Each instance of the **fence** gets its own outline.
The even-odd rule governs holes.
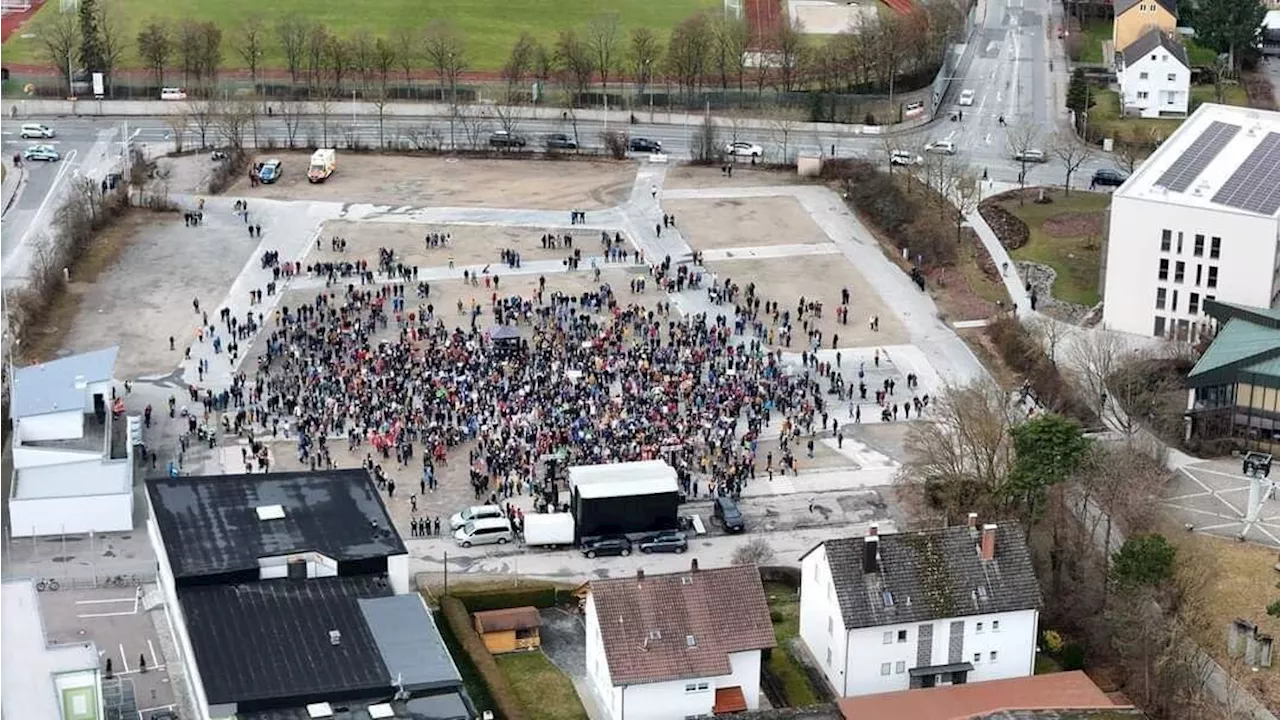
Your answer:
[[[114,587],[131,588],[156,581],[158,572],[157,560],[111,555],[117,553],[131,553],[136,546],[139,554],[151,555],[151,551],[143,530],[120,534],[132,537],[105,538],[88,535],[49,536],[37,538],[5,538],[4,553],[4,570],[6,577],[31,577],[48,585],[55,580],[60,590]]]

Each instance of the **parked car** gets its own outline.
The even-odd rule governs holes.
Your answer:
[[[504,517],[484,518],[468,522],[454,532],[455,541],[464,548],[468,548],[474,545],[493,544],[506,544],[512,541],[513,533],[510,521]]]
[[[265,184],[275,183],[280,177],[282,173],[282,163],[279,159],[271,158],[262,163],[258,169],[258,177],[261,182]]]
[[[745,519],[736,503],[732,498],[725,496],[717,497],[713,506],[713,517],[722,524],[726,532],[733,533],[743,532],[745,528]]]
[[[481,519],[496,518],[505,517],[505,513],[501,507],[497,505],[481,505],[466,508],[450,517],[450,530],[456,530],[462,527],[469,522]]]
[[[46,139],[55,137],[55,131],[47,126],[42,124],[31,123],[22,125],[20,134],[23,139],[37,138]]]
[[[662,151],[662,145],[660,141],[650,139],[641,137],[631,137],[628,141],[628,150],[634,152],[646,152],[657,153]]]
[[[1118,170],[1109,168],[1103,168],[1095,171],[1091,183],[1092,185],[1103,186],[1119,187],[1128,179],[1128,175]]]
[[[160,99],[163,100],[170,100],[175,101],[186,100],[188,96],[184,88],[171,87],[161,88]]]
[[[925,151],[930,153],[950,155],[954,155],[957,152],[955,142],[951,140],[939,140],[930,143],[925,146]]]
[[[895,150],[891,153],[890,160],[891,165],[909,166],[919,164],[923,162],[923,158],[915,154],[908,151],[899,150]]]
[[[564,133],[552,133],[546,139],[546,147],[549,149],[578,149],[578,144],[576,140]]]
[[[22,154],[25,161],[43,161],[54,162],[61,159],[60,153],[56,149],[49,145],[35,145],[25,149]]]
[[[972,106],[974,103],[976,92],[971,89],[965,89],[960,94],[958,104],[961,106]]]
[[[689,547],[684,533],[674,532],[663,532],[653,536],[639,543],[638,547],[641,552],[646,554],[653,553],[684,553]]]
[[[759,157],[762,155],[762,147],[756,144],[744,141],[735,141],[725,146],[725,153],[730,156]]]
[[[504,130],[500,130],[492,133],[489,139],[489,145],[492,147],[516,147],[521,148],[526,146],[527,142],[523,137]]]
[[[1013,158],[1015,161],[1031,163],[1042,163],[1047,162],[1047,155],[1043,150],[1031,148],[1022,151],[1018,151],[1013,154]]]
[[[581,549],[586,558],[595,558],[599,556],[628,556],[631,552],[631,542],[624,537],[601,537],[582,540]]]

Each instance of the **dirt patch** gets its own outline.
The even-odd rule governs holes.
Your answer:
[[[703,250],[781,245],[830,243],[830,239],[814,221],[798,200],[789,196],[772,197],[730,198],[710,200],[663,200],[663,210],[675,214],[679,229],[686,240],[694,249]]]
[[[558,161],[531,159],[466,159],[338,152],[337,171],[323,184],[310,184],[306,178],[309,154],[294,152],[258,155],[255,162],[275,157],[283,162],[283,174],[279,182],[251,188],[246,177],[229,187],[228,194],[283,199],[361,202],[395,206],[499,207],[503,208],[589,210],[616,206],[630,194],[636,174],[636,163],[625,161]]]
[[[1064,213],[1046,219],[1040,227],[1047,236],[1058,238],[1070,238],[1086,236],[1099,236],[1103,233],[1105,226],[1105,217],[1098,213]]]
[[[418,267],[445,267],[451,262],[458,266],[494,263],[494,272],[500,272],[501,251],[506,248],[520,253],[523,262],[564,258],[572,252],[566,249],[543,249],[541,237],[548,232],[563,237],[567,232],[574,240],[574,248],[581,248],[586,255],[599,255],[601,250],[599,233],[578,228],[559,227],[545,228],[502,226],[452,225],[334,220],[325,223],[322,230],[320,247],[307,255],[307,262],[339,262],[364,260],[376,267],[380,248],[391,248],[399,262]],[[450,246],[430,247],[424,238],[433,233],[450,235]],[[348,241],[345,252],[334,252],[330,241],[335,235]]]
[[[698,189],[712,187],[755,187],[789,185],[803,182],[794,169],[780,170],[753,168],[748,164],[736,164],[731,176],[724,173],[720,166],[678,165],[667,170],[663,184],[664,189]]]

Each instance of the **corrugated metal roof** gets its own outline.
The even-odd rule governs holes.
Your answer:
[[[15,370],[11,390],[11,416],[20,418],[73,410],[85,411],[87,403],[84,390],[75,388],[77,378],[83,378],[84,383],[96,383],[112,380],[114,372],[114,364],[119,350],[118,346],[67,357]]]
[[[461,677],[421,596],[414,594],[359,600],[360,608],[394,684],[398,680],[408,691],[453,687],[461,684]]]
[[[664,461],[655,460],[634,462],[579,466],[571,467],[568,472],[570,489],[577,491],[581,497],[588,498],[652,494],[666,492],[678,492],[676,471]]]
[[[1188,377],[1192,378],[1257,355],[1276,352],[1280,347],[1280,330],[1253,323],[1239,317],[1233,317],[1224,325],[1208,348],[1190,372]],[[1268,364],[1260,361],[1260,365]]]

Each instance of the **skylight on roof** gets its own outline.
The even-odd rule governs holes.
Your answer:
[[[695,647],[697,645],[695,636],[690,634],[691,635],[686,635],[686,641],[687,647]]]
[[[329,703],[325,702],[313,703],[306,706],[307,715],[314,720],[318,720],[321,718],[329,718],[333,716],[333,712]]]
[[[394,711],[392,707],[389,703],[382,703],[368,706],[367,710],[370,717],[374,720],[382,720],[394,717]]]
[[[279,504],[271,505],[259,506],[255,508],[256,513],[259,520],[263,521],[281,519],[285,518],[285,512],[283,506]]]

